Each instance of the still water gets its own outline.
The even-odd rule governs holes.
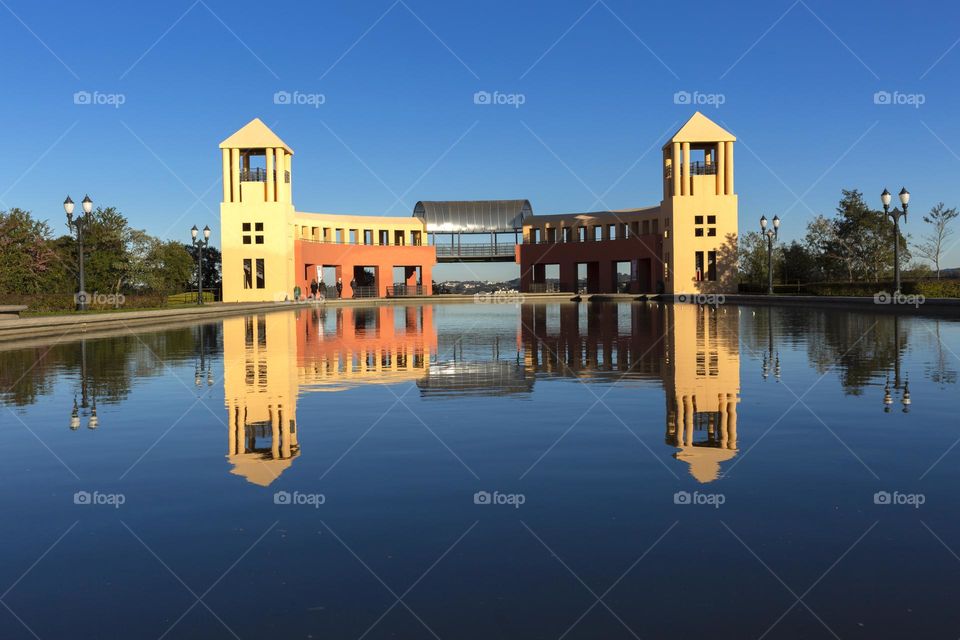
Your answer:
[[[768,307],[573,303],[542,305],[449,305],[285,311],[146,332],[39,340],[0,346],[2,461],[0,468],[0,638],[815,638],[956,637],[960,631],[959,419],[960,324],[935,317]]]

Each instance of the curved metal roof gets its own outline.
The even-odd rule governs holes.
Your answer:
[[[416,204],[413,215],[423,220],[428,232],[450,233],[455,232],[473,233],[490,232],[511,232],[522,228],[525,219],[533,214],[529,200],[489,200],[487,201],[421,201]]]

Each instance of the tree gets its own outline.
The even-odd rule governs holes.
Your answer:
[[[923,242],[916,247],[921,257],[932,263],[938,279],[940,279],[941,271],[940,263],[945,249],[944,245],[955,231],[948,226],[960,213],[956,208],[946,208],[942,201],[932,208],[928,214],[923,216],[923,221],[931,226],[931,233],[923,237]]]
[[[64,271],[58,255],[51,245],[51,230],[47,222],[35,220],[29,212],[16,208],[0,212],[0,293],[47,293]]]
[[[737,241],[738,267],[741,282],[756,284],[766,283],[768,278],[768,241],[764,235],[754,230],[741,235]],[[774,245],[773,254],[773,261],[775,274],[778,266],[782,261],[782,248],[778,245]]]
[[[780,281],[786,283],[799,281],[804,283],[816,281],[821,279],[819,266],[815,257],[804,244],[794,241],[782,248],[780,253],[782,258],[777,270],[780,274]]]
[[[194,262],[182,243],[175,241],[162,241],[152,237],[151,246],[147,256],[148,265],[146,283],[147,287],[153,291],[166,294],[182,291],[189,280],[194,269]]]
[[[215,291],[221,288],[221,254],[219,250],[214,247],[209,246],[203,249],[203,287],[204,291]],[[184,244],[183,246],[191,258],[192,270],[189,278],[184,281],[184,287],[188,289],[196,289],[197,283],[197,248],[191,244]]]

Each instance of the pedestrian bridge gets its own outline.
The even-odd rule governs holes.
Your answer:
[[[521,238],[524,222],[533,215],[531,203],[527,200],[487,200],[483,201],[421,201],[416,204],[413,215],[422,220],[436,250],[437,261],[441,263],[464,262],[516,262],[516,247]],[[489,238],[489,242],[473,242],[480,234]]]
[[[515,262],[516,258],[515,243],[485,243],[481,244],[473,243],[447,245],[441,243],[435,246],[438,263],[463,262]]]

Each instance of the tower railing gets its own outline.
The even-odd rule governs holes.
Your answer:
[[[717,175],[717,163],[707,163],[703,161],[690,162],[690,175]],[[665,165],[664,170],[664,177],[668,179],[672,177],[672,165]]]
[[[240,182],[267,182],[268,173],[266,169],[260,168],[250,168],[248,169],[241,169],[240,174]],[[284,183],[290,184],[290,171],[283,171]],[[278,181],[279,172],[275,170],[273,173],[274,180]]]

